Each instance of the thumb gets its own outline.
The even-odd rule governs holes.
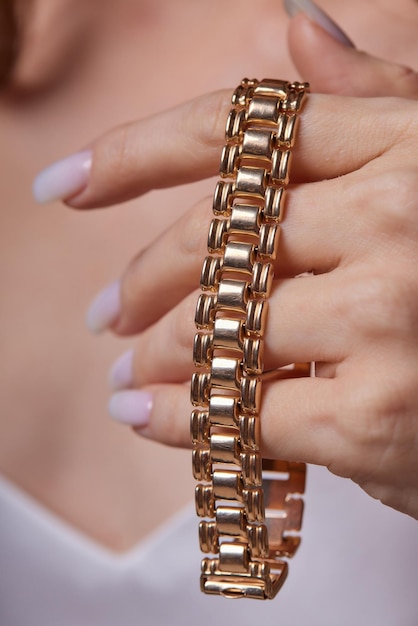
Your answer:
[[[411,98],[418,98],[418,73],[405,66],[383,60],[358,50],[350,44],[348,39],[346,44],[337,39],[315,21],[311,19],[303,12],[297,12],[291,21],[288,34],[289,49],[294,63],[303,79],[308,81],[315,92],[367,97],[380,96],[395,96]]]

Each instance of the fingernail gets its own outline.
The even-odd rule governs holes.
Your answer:
[[[108,407],[109,412],[112,418],[119,422],[137,427],[140,427],[148,425],[153,403],[153,399],[150,393],[138,390],[121,391],[114,394],[110,399]]]
[[[94,334],[98,334],[110,327],[119,317],[121,308],[120,285],[120,281],[116,281],[109,285],[96,296],[88,309],[86,317],[86,324],[89,330]]]
[[[35,179],[33,185],[33,195],[35,200],[39,203],[44,203],[59,199],[66,199],[76,194],[81,191],[86,187],[91,169],[92,159],[92,150],[84,150],[54,163],[39,173]]]
[[[110,387],[113,391],[117,391],[130,388],[133,384],[133,349],[130,349],[121,355],[115,362],[111,368],[109,374],[109,383]]]
[[[284,0],[284,7],[290,17],[292,17],[299,12],[303,12],[307,17],[325,30],[333,37],[341,43],[350,47],[355,47],[353,43],[335,22],[319,7],[311,0]]]

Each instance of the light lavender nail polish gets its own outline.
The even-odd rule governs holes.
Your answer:
[[[87,312],[86,319],[86,324],[88,328],[92,333],[96,334],[100,333],[110,327],[118,318],[120,314],[121,308],[120,281],[116,281],[109,285],[96,296],[92,302]]]
[[[153,396],[148,392],[137,390],[132,390],[128,391],[121,391],[114,394],[110,399],[108,407],[109,412],[112,418],[117,421],[126,424],[137,427],[141,427],[146,426],[149,422],[151,412],[153,403]]]
[[[110,388],[114,391],[129,389],[133,384],[133,349],[130,349],[121,355],[115,362],[111,368],[109,374],[109,382]]]
[[[341,43],[350,47],[355,47],[353,43],[336,23],[319,7],[311,0],[284,0],[284,7],[290,17],[292,17],[299,12],[305,13],[307,17],[324,29],[333,37]]]
[[[83,190],[87,185],[92,163],[92,150],[86,150],[72,155],[54,163],[39,173],[35,179],[33,185],[33,195],[35,200],[39,203],[44,203],[59,199],[65,199],[70,197]]]

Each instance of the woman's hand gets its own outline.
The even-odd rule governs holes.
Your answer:
[[[418,516],[418,219],[418,108],[416,102],[398,99],[364,99],[311,95],[304,112],[293,163],[293,185],[289,191],[266,339],[266,368],[277,368],[293,362],[316,361],[318,377],[276,381],[266,385],[262,416],[263,455],[325,465],[336,474],[352,478],[372,496],[411,515]],[[121,391],[110,402],[114,417],[133,424],[142,435],[173,445],[189,445],[189,379],[193,369],[191,361],[196,293],[211,213],[211,199],[203,200],[133,261],[121,280],[121,309],[112,329],[122,335],[140,333],[133,352],[131,377],[121,384],[139,390]],[[137,170],[137,191],[149,184],[149,172],[153,172],[153,186],[171,185],[215,173],[229,104],[228,94],[218,92],[169,113],[172,131],[166,142],[142,141],[142,162],[149,164]],[[313,271],[314,275],[294,278],[301,273]],[[187,136],[179,131],[187,126]]]
[[[316,378],[281,380],[265,385],[262,415],[262,443],[264,456],[325,465],[336,474],[353,479],[376,499],[418,518],[418,269],[418,106],[413,100],[385,98],[371,99],[311,95],[304,112],[293,163],[291,185],[282,232],[266,340],[265,368],[277,368],[293,362],[316,361]],[[140,434],[173,445],[189,445],[189,381],[192,370],[193,320],[201,265],[206,252],[206,234],[211,215],[211,198],[206,198],[188,212],[132,262],[116,288],[120,302],[106,321],[120,335],[140,334],[133,350],[123,357],[112,373],[113,386],[118,389],[109,406],[115,418],[133,425]],[[101,206],[142,194],[151,189],[176,185],[215,175],[224,138],[224,125],[230,106],[228,93],[220,92],[201,98],[153,118],[112,131],[95,143],[88,185],[68,202],[78,208]],[[405,93],[402,71],[400,82],[388,82],[385,93]],[[414,80],[407,81],[410,98],[414,93]],[[360,71],[353,56],[350,71]],[[391,70],[382,66],[381,81]],[[294,278],[308,271],[313,275]]]

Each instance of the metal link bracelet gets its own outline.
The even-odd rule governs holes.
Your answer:
[[[198,516],[205,518],[198,527],[201,551],[217,556],[202,560],[201,588],[204,592],[233,598],[242,597],[269,599],[274,597],[286,578],[288,567],[286,559],[294,554],[300,542],[297,532],[301,526],[306,467],[303,463],[262,460],[260,453],[260,413],[262,381],[269,377],[309,376],[309,364],[297,364],[290,368],[265,373],[263,366],[263,348],[268,302],[273,280],[273,264],[276,259],[285,192],[289,179],[289,167],[299,114],[309,88],[306,84],[267,79],[262,81],[244,79],[234,93],[226,128],[226,143],[222,152],[220,168],[221,181],[216,184],[213,205],[214,218],[209,227],[208,252],[201,274],[201,293],[197,302],[195,322],[198,331],[195,336],[193,357],[197,372],[192,376],[191,399],[194,408],[191,415],[191,432],[193,443],[193,474],[199,482],[196,488],[196,508]]]

